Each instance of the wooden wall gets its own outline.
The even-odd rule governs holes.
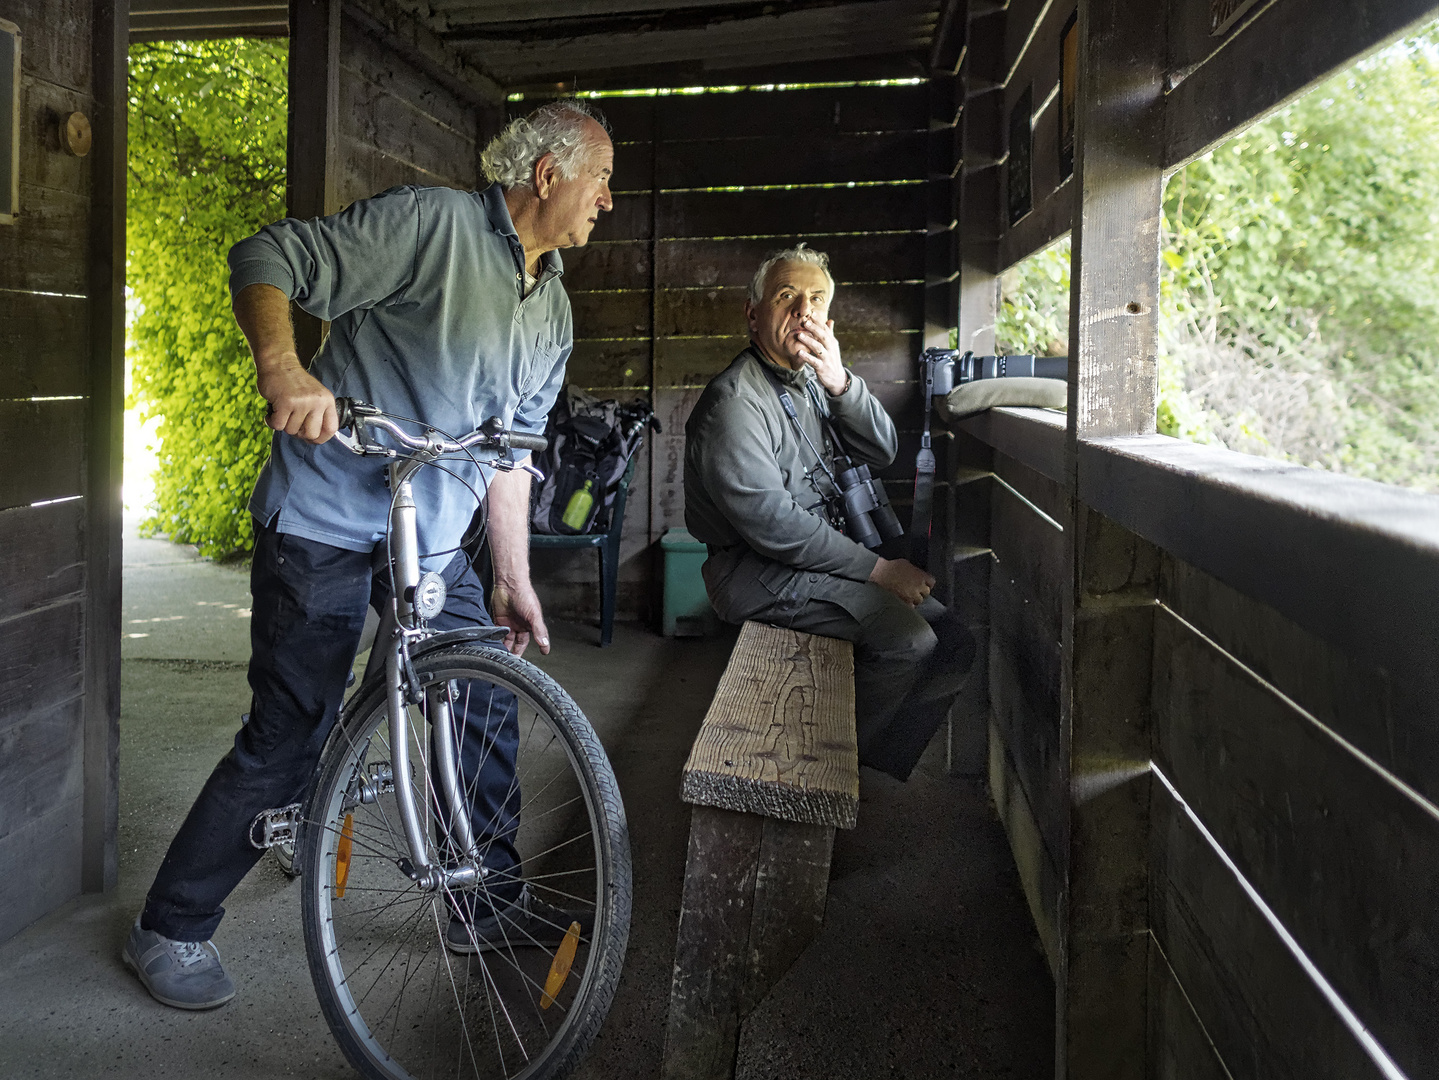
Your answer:
[[[993,318],[997,272],[1072,229],[1071,386],[1067,419],[1029,410],[995,410],[959,424],[952,463],[956,593],[982,608],[988,644],[989,779],[1056,982],[1056,1076],[1089,1078],[1434,1077],[1439,881],[1430,869],[1439,840],[1435,729],[1439,731],[1439,499],[1155,436],[1159,212],[1165,175],[1357,56],[1439,13],[1432,0],[1284,0],[1252,6],[1225,32],[1211,35],[1209,4],[1115,0],[1078,4],[1078,91],[1075,174],[1067,183],[1057,171],[1057,129],[1044,104],[1058,75],[1058,40],[1074,4],[1013,0],[1004,11],[973,4],[966,24],[961,341],[982,340]],[[1028,90],[1033,106],[1031,211],[1011,219],[1007,197],[1016,159],[1008,121]]]
[[[915,361],[924,342],[944,344],[956,317],[951,295],[953,216],[948,214],[954,111],[931,132],[932,99],[953,93],[952,79],[939,85],[859,86],[605,98],[597,101],[613,125],[616,153],[614,213],[603,216],[588,247],[563,253],[577,337],[568,379],[601,397],[649,396],[665,431],[648,445],[631,494],[622,551],[620,610],[643,616],[654,609],[654,544],[669,527],[683,527],[683,428],[706,381],[722,370],[748,342],[743,303],[748,280],[767,253],[802,241],[829,254],[838,288],[832,312],[844,357],[886,405],[902,433],[899,459],[886,473],[892,500],[906,519],[921,415]],[[548,554],[535,570],[548,604],[560,612],[593,613],[597,608],[593,556]],[[510,106],[521,113],[535,103],[520,101]]]
[[[0,227],[0,428],[11,462],[0,477],[0,941],[82,890],[106,889],[115,881],[115,755],[118,717],[120,388],[122,339],[119,294],[123,278],[124,12],[85,0],[26,0],[5,14],[22,28],[21,213],[18,224]],[[86,159],[69,155],[59,145],[60,120],[78,110],[94,124],[96,143]]]

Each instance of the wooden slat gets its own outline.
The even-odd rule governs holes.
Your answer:
[[[1337,0],[1317,6],[1298,0],[1282,0],[1268,7],[1195,71],[1181,70],[1183,81],[1165,96],[1164,166],[1171,169],[1201,155],[1256,118],[1303,92],[1309,86],[1351,62],[1356,56],[1434,16],[1433,0],[1390,0],[1381,4],[1366,0]]]
[[[617,193],[648,191],[654,186],[654,149],[652,143],[631,143],[621,142],[616,144],[610,188]]]
[[[650,497],[650,524],[652,541],[659,539],[667,528],[684,526],[684,491],[683,484],[686,423],[701,394],[700,388],[672,389],[657,386],[653,391],[654,413],[664,429],[651,440],[653,452]]]
[[[1001,736],[1051,857],[1059,865],[1064,848],[1062,826],[1067,798],[1060,735],[1060,651],[1058,630],[1038,618],[1003,566],[995,564],[990,572],[990,718]]]
[[[1058,483],[1067,484],[1065,440],[1065,416],[1047,410],[1023,408],[994,408],[960,421],[958,425],[961,430]]]
[[[23,72],[84,93],[91,90],[92,62],[90,47],[93,20],[92,5],[86,0],[47,0],[47,2],[31,4],[17,10],[13,6],[5,17],[20,26],[23,37],[21,56]]]
[[[339,81],[341,137],[346,143],[353,142],[414,165],[416,172],[415,182],[444,184],[465,189],[476,187],[476,152],[473,120],[463,128],[456,129],[432,116],[423,106],[432,106],[437,95],[433,90],[421,104],[374,83],[361,71],[343,64]],[[399,92],[416,90],[405,86]]]
[[[1158,943],[1151,938],[1148,944],[1149,984],[1149,1034],[1150,1076],[1163,1077],[1167,1080],[1233,1080],[1195,1013]]]
[[[690,803],[758,814],[787,821],[851,828],[857,822],[858,754],[855,738],[852,646],[848,642],[750,622],[745,624],[683,771],[682,798]]]
[[[564,270],[563,283],[567,292],[625,289],[648,289],[651,284],[651,242],[647,240],[633,241],[593,241],[582,248],[565,250],[560,253]]]
[[[418,68],[396,50],[388,46],[350,21],[351,9],[346,9],[341,25],[342,73],[361,78],[372,87],[371,93],[384,93],[406,103],[430,123],[444,126],[473,143],[476,138],[477,119],[476,108],[470,101],[460,99],[451,88],[438,82],[431,74]],[[458,163],[473,172],[476,164],[473,149],[467,161]],[[387,135],[381,126],[374,133],[383,138]],[[347,123],[342,109],[342,124]]]
[[[1069,587],[1069,570],[1064,533],[1038,515],[1025,499],[1060,523],[1068,517],[1065,495],[1056,483],[996,452],[993,471],[1010,486],[995,482],[992,487],[990,544],[1004,573],[1016,583],[1027,603],[1034,605],[1041,624],[1050,628],[1055,641],[1059,639],[1065,597]],[[1023,500],[1009,488],[1017,489]]]
[[[733,286],[720,288],[665,289],[657,294],[658,332],[661,336],[734,335],[748,333],[744,310],[747,294],[747,287]],[[846,286],[838,288],[829,311],[838,331],[905,331],[923,328],[924,286],[908,284]]]
[[[1020,782],[1002,736],[996,727],[989,725],[988,730],[988,778],[991,795],[1009,841],[1029,909],[1052,973],[1057,972],[1059,963],[1058,920],[1058,901],[1063,876],[1040,831],[1039,822]]]
[[[1160,782],[1151,782],[1150,809],[1152,826],[1150,916],[1153,933],[1233,1080],[1376,1080],[1383,1076],[1206,840]]]
[[[84,543],[83,528],[86,511],[85,500],[78,500],[42,507],[23,506],[0,511],[0,621],[52,604],[62,598],[80,599],[84,584]]]
[[[18,716],[0,719],[0,841],[60,807],[74,803],[83,797],[84,756],[83,727],[83,701],[78,691],[73,698],[45,708],[28,710]]]
[[[87,387],[84,360],[89,348],[87,299],[50,295],[0,292],[0,398],[85,395]]]
[[[729,337],[662,338],[655,341],[655,386],[700,386],[726,367],[748,343],[748,338],[738,335]],[[839,333],[837,337],[846,362],[857,365],[862,361],[877,363],[893,362],[896,367],[912,372],[918,349],[918,333],[877,333]]]
[[[928,131],[860,135],[813,136],[803,133],[780,136],[697,140],[656,144],[656,175],[660,189],[753,185],[835,183],[926,179],[928,172]]]
[[[86,409],[87,402],[70,400],[42,402],[0,400],[0,428],[15,446],[37,448],[28,458],[25,468],[6,469],[0,476],[0,510],[29,505],[35,502],[83,495],[83,469]]]
[[[0,656],[5,656],[5,664],[0,669],[0,726],[17,722],[19,718],[77,698],[83,687],[83,604],[77,597],[0,622]]]
[[[790,137],[797,132],[818,135],[827,135],[921,130],[928,128],[927,91],[922,84],[885,87],[833,87],[780,91],[754,91],[668,96],[656,99],[654,138],[668,143],[701,137],[769,136]]]
[[[808,231],[830,233],[923,228],[926,218],[925,184],[916,184],[728,192],[685,191],[660,193],[658,211],[661,235],[668,237],[756,236],[787,236]],[[825,240],[816,239],[814,246],[823,248]]]
[[[1432,660],[1439,652],[1439,543],[1439,506],[1431,495],[1157,436],[1080,443],[1080,496],[1155,544],[1273,610],[1364,667],[1386,671],[1390,686],[1389,719],[1381,729],[1360,730],[1372,712],[1355,713],[1346,734],[1379,762],[1432,801],[1439,802],[1439,668]]]
[[[6,227],[0,238],[0,289],[84,295],[87,291],[86,241],[89,218],[89,199],[83,196],[22,183],[20,189],[20,219],[16,225]]]
[[[652,326],[652,294],[647,290],[614,290],[610,291],[569,292],[576,337],[592,338],[649,337]]]
[[[1000,265],[1005,268],[1010,267],[1051,244],[1072,230],[1073,202],[1077,189],[1072,182],[1044,196],[1036,194],[1036,208],[1003,234],[1000,240],[998,257]]]
[[[1164,615],[1157,623],[1154,708],[1157,763],[1345,1001],[1410,1075],[1419,1075],[1432,1063],[1439,1027],[1430,998],[1439,973],[1439,809],[1420,804],[1173,617]]]
[[[82,883],[83,801],[76,799],[59,806],[43,817],[28,823],[0,839],[0,940],[6,939],[45,914],[80,893]]]
[[[590,243],[605,241],[648,240],[653,234],[653,197],[650,191],[624,193],[616,192],[612,198],[613,210],[600,214],[590,238]]]
[[[723,241],[700,239],[665,240],[658,245],[657,281],[661,287],[702,286],[747,286],[759,265],[768,255],[803,240],[829,255],[831,272],[842,288],[848,284],[923,280],[924,267],[924,237],[922,233],[878,233],[815,237],[799,235]]]
[[[566,380],[584,388],[629,386],[646,387],[650,385],[650,363],[651,343],[649,338],[633,339],[577,339],[566,370]]]

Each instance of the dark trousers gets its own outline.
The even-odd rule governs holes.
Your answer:
[[[142,926],[178,941],[205,941],[211,937],[224,915],[223,901],[262,855],[249,841],[251,823],[261,811],[302,801],[340,707],[369,606],[381,610],[390,597],[389,571],[384,549],[362,554],[258,526],[252,568],[252,656],[248,673],[252,696],[249,722],[239,729],[233,747],[216,766],[169,848],[149,893],[141,918]],[[461,772],[488,870],[514,880],[513,889],[492,890],[519,893],[518,856],[511,842],[518,825],[519,793],[514,780],[518,738],[515,695],[487,685],[484,693],[471,691],[467,715],[455,719],[462,733]],[[478,579],[461,554],[443,572],[449,591],[445,609],[430,625],[441,630],[492,624]]]

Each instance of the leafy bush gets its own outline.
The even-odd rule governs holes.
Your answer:
[[[253,363],[228,307],[226,252],[233,243],[285,214],[287,42],[225,40],[136,44],[130,50],[128,269],[132,311],[126,348],[133,372],[133,403],[148,416],[161,416],[155,514],[145,527],[198,546],[203,554],[224,556],[250,549],[251,521],[245,506],[257,475],[268,454],[270,433],[263,423],[265,404],[255,391]]]

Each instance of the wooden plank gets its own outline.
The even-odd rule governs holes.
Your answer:
[[[687,802],[758,814],[787,821],[851,828],[856,823],[858,798],[858,751],[855,743],[852,646],[847,642],[747,621],[683,770],[682,797]]]
[[[819,934],[824,915],[834,835],[832,825],[802,824],[765,817],[762,832],[749,934],[745,952],[748,970],[738,1005],[742,1016],[750,1014]]]
[[[42,818],[30,822],[0,839],[0,940],[7,939],[37,919],[80,893],[82,885],[82,800],[76,799],[55,808]]]
[[[1152,824],[1150,918],[1153,934],[1233,1080],[1375,1080],[1383,1076],[1218,855],[1161,782],[1151,783],[1151,818]]]
[[[1173,612],[1330,728],[1377,761],[1393,763],[1394,691],[1389,673],[1321,640],[1271,608],[1248,597],[1166,552],[1161,567],[1159,599]]]
[[[1392,693],[1386,726],[1361,737],[1353,733],[1368,714],[1357,714],[1350,734],[1391,771],[1432,801],[1439,802],[1439,669],[1432,661],[1439,649],[1439,509],[1430,495],[1157,436],[1080,444],[1081,497],[1170,553],[1270,608],[1365,668],[1385,670]]]
[[[748,334],[744,308],[747,297],[746,286],[661,289],[656,298],[658,321],[657,332],[662,336],[727,335]],[[922,329],[924,317],[924,286],[909,284],[845,286],[837,289],[829,313],[839,331],[904,331]]]
[[[16,446],[44,447],[46,452],[33,454],[24,469],[7,469],[0,477],[0,510],[30,505],[37,502],[83,495],[86,404],[84,400],[32,401],[0,400],[0,428]]]
[[[84,758],[83,701],[78,691],[74,697],[45,708],[33,709],[0,721],[0,841],[60,807],[73,804],[83,799]]]
[[[652,294],[647,290],[574,291],[569,294],[576,335],[588,338],[649,337],[652,327]]]
[[[351,21],[351,8],[346,8],[341,26],[341,54],[342,76],[358,77],[371,85],[373,92],[388,94],[406,103],[433,123],[449,129],[474,143],[477,137],[477,110],[472,101],[459,97],[450,86],[445,85]],[[474,172],[476,154],[472,148],[464,165]]]
[[[811,238],[800,235],[724,240],[690,239],[662,240],[658,246],[657,283],[662,287],[747,286],[762,261],[775,251],[786,249],[803,240],[830,256],[830,269],[840,287],[852,284],[924,280],[924,233],[896,233],[850,234]]]
[[[702,132],[709,137],[745,137],[768,136],[790,138],[796,132],[825,136],[923,130],[928,128],[927,90],[922,84],[878,87],[828,87],[774,91],[747,91],[668,96],[655,98],[654,138],[664,142],[685,141]]]
[[[655,184],[654,156],[654,146],[650,143],[621,142],[616,144],[610,188],[616,193],[648,192]]]
[[[661,1076],[666,1080],[728,1080],[733,1074],[740,1022],[739,997],[748,975],[746,950],[737,946],[748,939],[764,818],[703,806],[692,808],[687,862],[667,1020]]]
[[[996,477],[1005,482],[992,484],[990,544],[996,558],[1019,587],[1027,601],[1037,606],[1037,613],[1058,639],[1070,575],[1064,533],[1053,524],[1069,518],[1068,499],[1057,483],[996,452],[993,467]],[[1051,521],[1039,516],[1042,511]]]
[[[988,730],[988,779],[991,796],[1009,841],[1029,910],[1052,973],[1059,970],[1058,935],[1058,903],[1062,878],[1058,865],[1044,842],[1035,813],[1019,780],[1002,735],[995,726],[989,725]]]
[[[654,385],[672,387],[701,386],[726,367],[748,343],[747,336],[725,337],[661,338],[655,341],[655,368]],[[841,332],[837,337],[846,362],[857,365],[862,361],[874,363],[894,363],[896,368],[912,371],[919,348],[919,333]]]
[[[87,94],[91,91],[92,67],[93,62],[90,49],[93,22],[92,5],[88,0],[46,0],[19,9],[11,8],[6,17],[20,26],[23,37],[21,56],[23,73]]]
[[[389,156],[412,164],[419,176],[433,177],[446,185],[469,190],[477,187],[476,156],[473,120],[464,128],[456,129],[436,119],[417,104],[377,85],[355,69],[343,64],[339,81],[341,138],[347,142],[352,140]]]
[[[1149,987],[1149,1080],[1233,1080],[1193,1008],[1158,943],[1151,937],[1148,943]]]
[[[1037,196],[1035,209],[1014,226],[1006,231],[999,241],[999,264],[1006,269],[1050,245],[1071,231],[1074,211],[1073,203],[1077,189],[1073,183],[1067,183],[1043,197]]]
[[[87,197],[90,189],[91,161],[70,154],[61,148],[59,130],[64,118],[77,111],[88,113],[92,110],[92,97],[87,93],[30,76],[22,78],[22,99],[25,103],[20,142],[30,150],[21,154],[20,171],[22,183]]]
[[[1065,838],[1063,829],[1068,798],[1060,730],[1061,657],[1058,628],[1046,625],[1025,600],[1002,565],[991,566],[989,602],[990,648],[989,661],[990,717],[1003,742],[1050,858],[1062,866]]]
[[[1175,618],[1165,614],[1157,624],[1154,704],[1156,762],[1343,999],[1409,1075],[1419,1075],[1432,1063],[1439,1027],[1429,999],[1439,976],[1439,811],[1414,799]]]
[[[922,228],[926,220],[925,184],[906,184],[854,187],[806,188],[794,190],[704,191],[662,192],[659,197],[658,216],[661,235],[668,237],[786,236],[798,233],[833,233]]]
[[[813,136],[808,133],[723,139],[698,139],[657,144],[655,169],[658,187],[665,189],[749,185],[800,184],[919,180],[928,176],[928,131],[908,131],[873,134]]]
[[[1173,72],[1165,96],[1163,165],[1170,170],[1202,154],[1264,114],[1283,105],[1369,49],[1397,37],[1434,17],[1432,0],[1393,0],[1379,5],[1368,0],[1336,0],[1318,7],[1298,0],[1284,0],[1265,7],[1254,20],[1229,37],[1209,59]]]
[[[959,430],[1004,453],[1009,457],[1060,484],[1066,484],[1065,416],[1047,410],[1024,408],[994,408],[958,422]]]
[[[651,285],[651,241],[618,241],[593,241],[578,249],[567,249],[560,253],[564,270],[563,282],[567,292],[626,289],[648,289]]]
[[[654,218],[653,197],[650,191],[613,194],[613,210],[600,214],[589,243],[605,241],[648,240],[653,234]]]
[[[0,621],[38,609],[64,598],[79,598],[84,588],[84,525],[86,510],[84,500],[73,501],[41,507],[24,506],[0,511]]]
[[[89,349],[88,301],[82,297],[0,292],[0,371],[4,388],[0,395],[7,398],[77,396],[86,393],[86,375],[83,359]]]
[[[20,718],[77,698],[83,688],[83,604],[79,598],[70,598],[40,609],[0,622],[0,654],[7,658],[0,672],[0,726],[16,723]]]
[[[20,189],[20,218],[16,225],[5,228],[0,236],[0,290],[85,295],[87,288],[86,244],[90,217],[90,200],[83,196],[22,183]]]
[[[650,365],[651,343],[649,338],[626,338],[622,339],[576,339],[566,372],[566,380],[583,388],[606,387],[648,387],[650,383]]]

